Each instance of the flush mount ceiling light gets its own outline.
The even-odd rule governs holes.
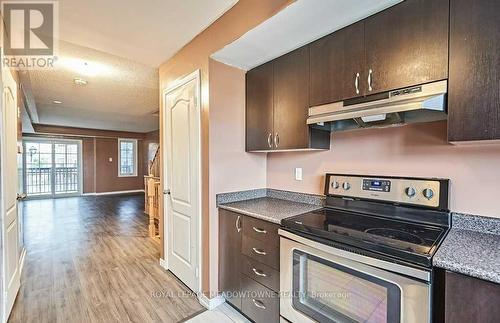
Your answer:
[[[73,80],[76,85],[81,85],[81,86],[89,84],[87,83],[89,82],[85,80],[80,78],[74,78],[74,80]]]
[[[93,61],[89,61],[77,58],[67,57],[61,57],[56,64],[61,67],[77,73],[81,75],[93,77],[96,76],[106,75],[110,75],[114,73],[114,69],[109,65]]]
[[[62,101],[58,100],[53,100],[53,103],[56,104],[62,104]]]

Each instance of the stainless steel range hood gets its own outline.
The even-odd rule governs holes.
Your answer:
[[[330,125],[332,131],[339,131],[359,128],[376,127],[383,127],[405,123],[427,122],[447,119],[446,105],[447,81],[445,80],[372,95],[365,97],[347,100],[309,108],[309,117],[306,124],[313,125],[319,124],[323,126],[326,123]]]

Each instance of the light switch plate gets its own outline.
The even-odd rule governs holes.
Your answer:
[[[302,168],[295,168],[295,180],[300,181],[302,181],[303,177],[303,175]]]

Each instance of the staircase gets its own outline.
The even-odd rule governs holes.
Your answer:
[[[152,161],[149,161],[148,170],[148,175],[144,176],[145,194],[145,212],[149,217],[149,233],[150,237],[158,238],[160,237],[159,226],[159,200],[162,195],[161,193],[160,176],[160,148],[158,147],[156,151],[155,155]]]

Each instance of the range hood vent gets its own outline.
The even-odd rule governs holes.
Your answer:
[[[446,108],[447,80],[391,91],[360,98],[352,99],[309,108],[309,117],[306,124],[313,125],[321,125],[330,126],[332,131],[341,131],[359,128],[378,127],[384,127],[407,123],[428,122],[432,121],[443,120],[447,118]]]

